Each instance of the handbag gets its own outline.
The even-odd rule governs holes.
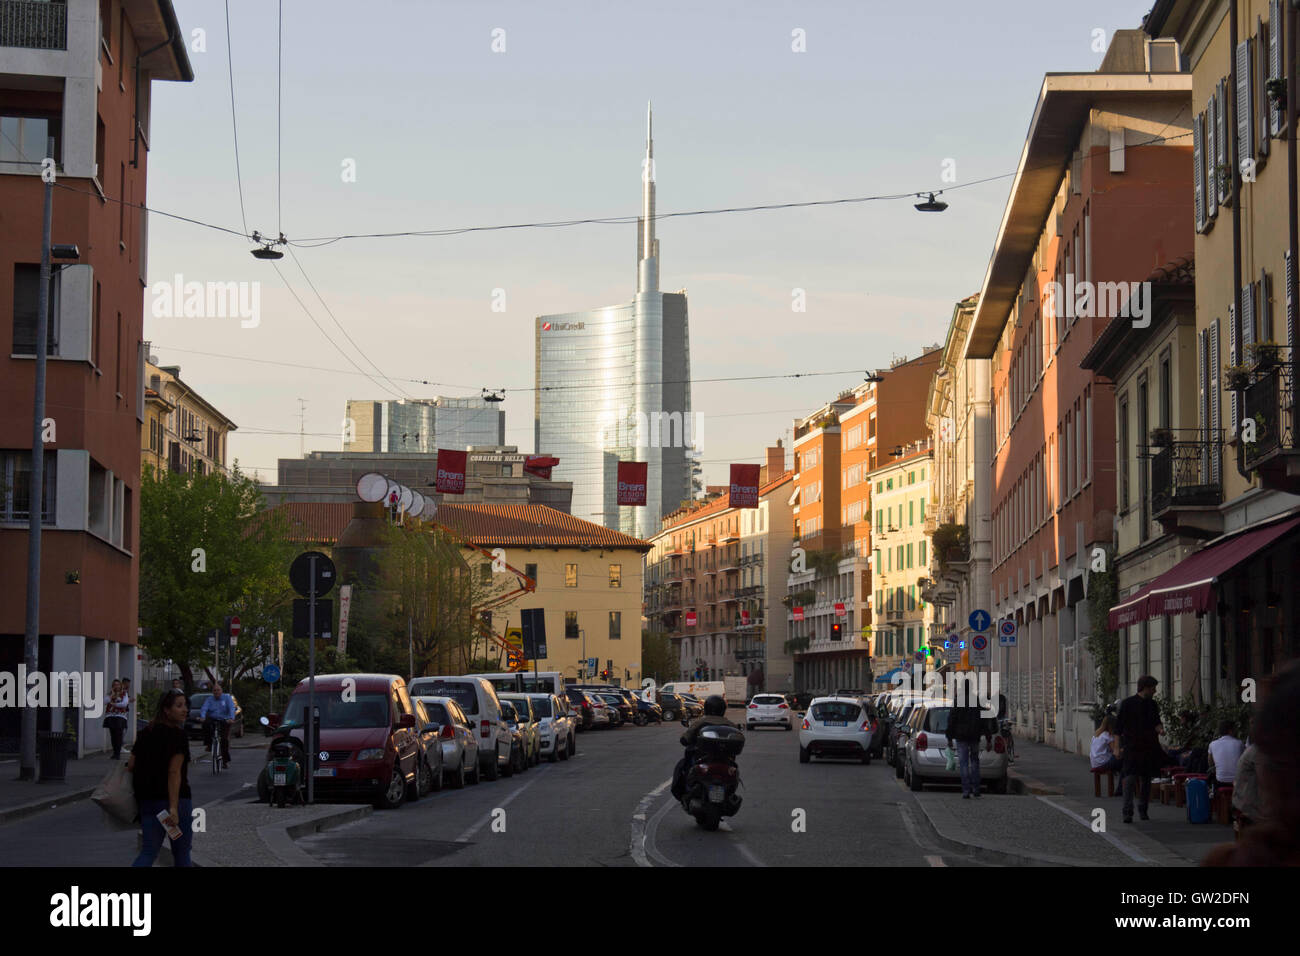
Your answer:
[[[132,775],[127,771],[125,762],[116,763],[92,793],[91,800],[102,808],[110,820],[116,824],[129,826],[137,820],[139,813],[138,804],[134,793]]]

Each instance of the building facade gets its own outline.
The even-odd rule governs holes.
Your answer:
[[[146,419],[141,428],[141,468],[152,464],[158,472],[165,470],[180,473],[209,474],[215,471],[229,471],[228,436],[238,426],[180,379],[180,366],[159,366],[156,356],[149,355],[146,341],[145,390]]]
[[[54,138],[53,243],[76,245],[80,256],[70,266],[55,262],[51,281],[45,416],[49,421],[44,456],[42,556],[37,664],[40,671],[88,671],[110,679],[137,674],[138,498],[144,416],[143,290],[147,280],[146,186],[150,131],[150,88],[155,81],[191,82],[193,75],[171,0],[69,0],[65,3],[4,3],[0,24],[0,226],[0,338],[5,344],[0,375],[0,480],[0,671],[14,672],[23,661],[36,345],[45,185],[41,174],[49,137]],[[100,749],[104,734],[96,722],[67,708],[40,709],[37,730],[76,730],[79,750]],[[0,708],[0,751],[16,747],[21,709]]]
[[[347,400],[343,433],[343,450],[352,453],[431,454],[442,448],[459,451],[477,445],[504,445],[505,415],[498,403],[475,397],[459,398],[438,397],[433,399],[365,400]]]
[[[658,532],[661,518],[694,496],[698,471],[696,451],[700,429],[691,407],[689,325],[686,292],[667,293],[659,291],[659,242],[655,235],[655,185],[652,135],[648,123],[637,253],[637,290],[632,302],[589,311],[539,316],[535,321],[536,365],[535,446],[561,458],[554,477],[573,483],[573,514],[643,539]],[[647,462],[647,505],[638,507],[617,505],[617,464],[621,461]]]

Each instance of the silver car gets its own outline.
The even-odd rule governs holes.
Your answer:
[[[960,785],[961,778],[959,765],[948,770],[947,743],[947,730],[953,702],[946,700],[926,701],[916,704],[908,722],[908,731],[901,758],[904,780],[912,791],[921,791],[926,784]],[[983,717],[981,730],[985,732],[978,745],[979,774],[981,783],[997,794],[1006,794],[1008,785],[1007,758],[1005,742],[998,732],[998,723],[995,717]],[[988,743],[990,736],[993,742],[991,750]]]
[[[538,723],[530,696],[525,694],[502,694],[499,698],[512,704],[519,718],[519,725],[524,737],[524,757],[528,766],[536,766],[540,761],[540,737]]]
[[[822,697],[813,700],[804,716],[799,733],[799,762],[808,763],[813,756],[853,757],[869,765],[871,744],[874,731],[872,720],[857,698]]]
[[[793,718],[791,709],[784,697],[778,694],[766,694],[760,693],[753,696],[746,709],[746,729],[751,730],[758,726],[769,725],[782,727],[787,731],[792,729]]]
[[[414,698],[422,703],[431,720],[439,725],[439,739],[442,752],[442,767],[445,781],[456,789],[463,788],[466,782],[477,784],[480,778],[477,737],[473,730],[467,717],[454,699],[441,696],[421,696]]]
[[[540,748],[539,753],[551,762],[569,759],[574,732],[571,715],[554,694],[531,693],[526,695],[532,702],[537,724]]]

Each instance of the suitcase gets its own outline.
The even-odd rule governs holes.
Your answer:
[[[1210,819],[1210,799],[1207,781],[1203,779],[1192,779],[1187,781],[1185,788],[1187,819],[1189,823],[1207,823]]]

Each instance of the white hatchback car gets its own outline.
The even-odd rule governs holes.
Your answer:
[[[531,693],[526,695],[532,700],[535,712],[539,720],[538,726],[541,746],[540,752],[548,761],[567,760],[570,754],[570,745],[573,737],[572,718],[554,694],[544,693]]]
[[[754,694],[746,709],[746,729],[751,730],[758,726],[781,726],[787,731],[792,729],[793,718],[789,704],[783,696],[778,694],[761,694]]]
[[[856,697],[821,697],[811,702],[802,722],[799,737],[799,761],[807,764],[813,756],[857,757],[863,764],[870,764],[870,747],[875,728],[872,719]]]

